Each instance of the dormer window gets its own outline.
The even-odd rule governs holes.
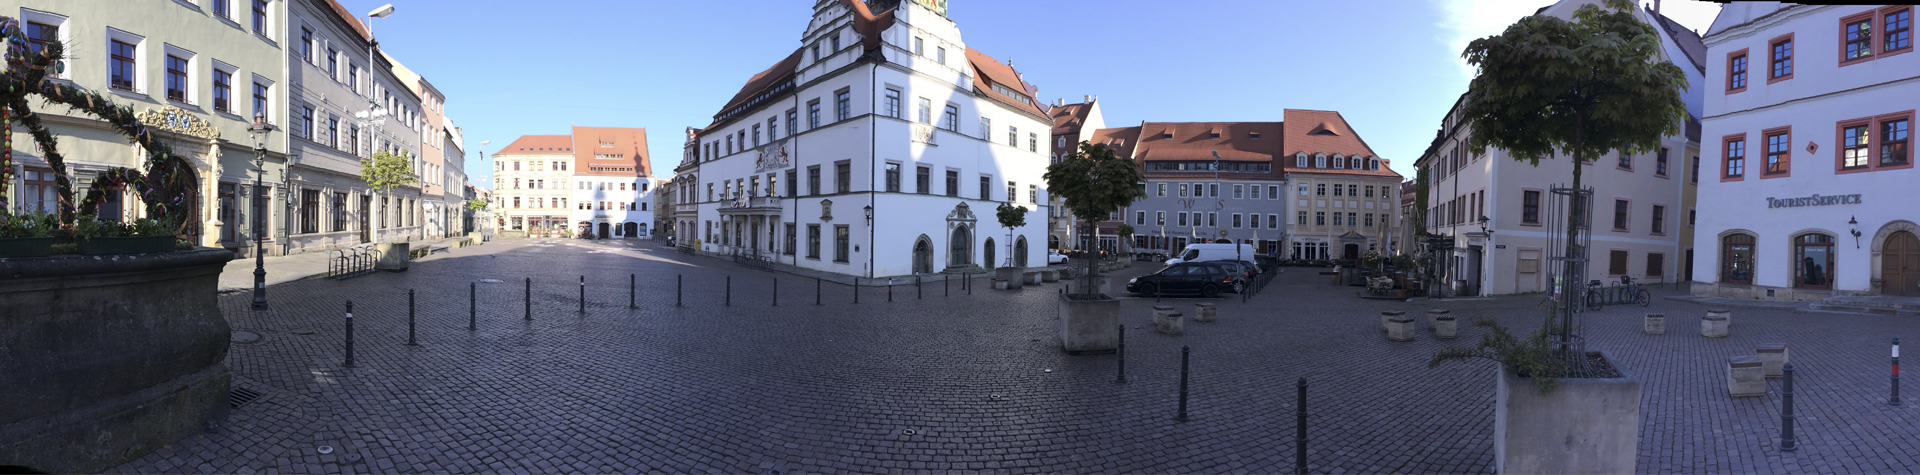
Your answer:
[[[1307,168],[1307,157],[1304,153],[1296,154],[1296,168]]]
[[[1169,139],[1173,138],[1173,135],[1171,131],[1165,131],[1162,135],[1163,140],[1164,139]]]
[[[1216,131],[1211,133],[1210,134],[1210,138],[1213,139],[1219,139],[1221,134]]]
[[[1345,169],[1345,160],[1341,155],[1336,154],[1333,158],[1333,164],[1335,169]]]
[[[1249,135],[1249,139],[1256,140],[1257,140],[1261,137],[1259,132],[1249,132],[1248,137]]]
[[[1315,154],[1314,168],[1326,168],[1326,156],[1323,154]]]

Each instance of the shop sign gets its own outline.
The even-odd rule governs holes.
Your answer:
[[[1766,198],[1769,208],[1801,207],[1812,206],[1824,206],[1862,203],[1862,195],[1858,194],[1840,195],[1820,195],[1817,194],[1805,197],[1781,198]]]

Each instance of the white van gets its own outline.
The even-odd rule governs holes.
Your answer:
[[[1169,266],[1184,262],[1200,262],[1224,260],[1237,260],[1252,261],[1257,254],[1252,244],[1229,244],[1225,243],[1213,244],[1188,244],[1182,252],[1164,263]]]

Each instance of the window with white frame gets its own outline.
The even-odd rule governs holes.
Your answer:
[[[212,75],[213,106],[214,112],[226,114],[234,114],[233,81],[238,69],[235,66],[213,59],[211,71]]]
[[[145,41],[144,37],[108,27],[107,35],[110,87],[119,90],[137,93],[145,93],[145,68],[141,64],[141,59],[144,55]]]
[[[197,89],[194,85],[192,72],[196,70],[195,66],[198,62],[196,53],[168,44],[163,44],[165,59],[163,66],[165,71],[164,82],[164,90],[166,99],[173,102],[188,104],[197,104]]]
[[[50,44],[72,45],[71,36],[67,17],[22,8],[20,18],[25,29],[28,48],[36,53],[44,50]],[[63,66],[49,71],[48,76],[57,79],[71,79],[71,71]],[[71,57],[71,46],[63,56],[62,62]]]
[[[273,82],[256,74],[252,80],[252,113],[255,118],[260,118],[270,123],[275,123],[271,98]]]

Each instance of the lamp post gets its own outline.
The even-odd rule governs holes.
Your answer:
[[[1858,229],[1857,217],[1850,216],[1849,225],[1850,233],[1856,240],[1856,249],[1859,249],[1859,238],[1863,235]]]
[[[248,129],[250,137],[254,140],[256,156],[255,163],[257,172],[251,199],[256,205],[249,207],[254,210],[253,229],[254,239],[256,243],[256,268],[254,272],[254,284],[252,309],[262,311],[269,309],[265,293],[264,246],[264,230],[260,229],[264,220],[260,215],[264,207],[257,204],[260,199],[259,195],[265,172],[264,168],[267,149],[266,145],[267,135],[275,128],[262,116],[256,116],[254,122]]]

